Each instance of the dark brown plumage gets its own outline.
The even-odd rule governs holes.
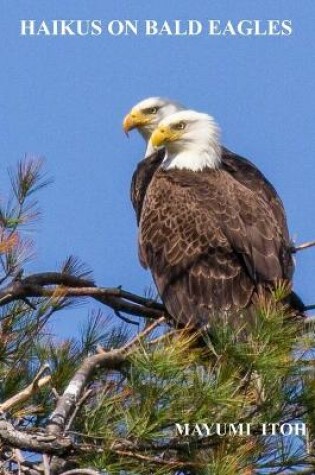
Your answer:
[[[286,240],[289,240],[289,236],[283,204],[275,189],[258,168],[252,162],[245,158],[238,155],[224,147],[221,147],[222,154],[221,159],[221,168],[231,175],[236,181],[259,194],[262,199],[268,203],[276,219],[282,227]],[[146,191],[154,174],[161,164],[165,155],[164,149],[156,152],[139,162],[132,178],[130,193],[131,200],[136,214],[138,224],[139,224],[142,207]]]
[[[130,193],[130,197],[133,207],[135,211],[137,220],[137,224],[139,224],[142,207],[144,198],[148,187],[151,181],[154,174],[162,162],[165,154],[165,150],[160,150],[147,157],[139,162],[136,169],[133,174],[131,184]]]
[[[218,311],[238,310],[249,306],[260,289],[267,288],[278,280],[291,281],[293,266],[289,236],[282,204],[275,190],[254,165],[224,149],[220,169],[207,169],[197,172],[175,169],[165,171],[160,168],[154,170],[143,201],[138,200],[138,212],[141,216],[139,234],[139,252],[141,263],[150,269],[161,297],[168,311],[179,326],[190,324],[197,327],[207,324]],[[153,161],[153,168],[159,166]]]

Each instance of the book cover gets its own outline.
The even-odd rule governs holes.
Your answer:
[[[26,0],[1,4],[1,178],[0,182],[1,258],[0,423],[0,460],[2,473],[33,475],[66,473],[107,474],[156,473],[215,474],[315,473],[312,303],[315,299],[313,282],[314,190],[314,2],[310,0],[167,1],[153,2],[83,0],[60,2]],[[254,327],[243,337],[249,317],[225,315],[231,300],[249,303],[260,284],[272,287],[272,302],[258,295]],[[134,184],[130,199],[130,185],[139,161],[160,154],[164,145],[168,154]],[[203,121],[209,127],[209,156],[195,147]],[[167,110],[154,140],[149,141],[161,109]],[[147,190],[155,172],[161,175],[148,199]],[[241,283],[233,281],[229,299],[226,281],[232,278],[239,271]],[[217,176],[228,176],[228,182],[211,178],[213,169]],[[177,187],[188,190],[185,201]],[[181,146],[189,147],[181,162]],[[207,336],[199,334],[207,326]]]

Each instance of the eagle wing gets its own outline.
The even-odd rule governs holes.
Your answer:
[[[137,217],[137,224],[139,224],[142,207],[147,188],[151,181],[154,174],[160,165],[163,159],[165,154],[165,150],[161,150],[152,154],[139,162],[136,169],[133,174],[131,183],[130,192],[130,198]]]
[[[274,187],[257,167],[249,160],[232,152],[225,147],[221,147],[222,151],[222,156],[221,160],[222,169],[229,173],[234,179],[259,195],[264,201],[268,203],[276,219],[282,228],[285,239],[290,242],[285,212],[282,201]]]

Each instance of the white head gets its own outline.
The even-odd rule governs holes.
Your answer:
[[[125,117],[123,123],[123,128],[126,133],[134,129],[137,129],[147,143],[148,147],[146,154],[146,156],[153,151],[152,147],[148,144],[152,133],[163,119],[176,112],[185,109],[184,107],[175,101],[169,99],[158,97],[152,97],[141,101],[135,105]]]
[[[214,119],[209,115],[191,110],[182,110],[171,115],[160,122],[157,128],[153,133],[150,140],[153,148],[157,149],[161,147],[166,147],[166,155],[162,164],[163,169],[169,169],[176,168],[197,171],[207,168],[217,168],[221,162],[220,130]]]

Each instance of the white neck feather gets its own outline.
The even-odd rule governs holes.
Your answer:
[[[146,149],[144,158],[146,158],[153,154],[155,151],[154,147],[153,147],[151,142],[150,139],[151,136],[155,127],[153,126],[145,126],[138,129],[141,136],[142,136],[146,143]]]
[[[198,151],[194,150],[184,150],[179,153],[172,154],[168,151],[166,151],[166,154],[161,166],[164,170],[177,169],[187,169],[195,172],[203,170],[205,168],[209,168],[214,169],[219,167],[221,161],[221,157],[217,150],[213,149],[209,150]]]
[[[155,151],[155,150],[150,140],[147,143],[146,151],[145,152],[145,157],[143,158],[146,158],[152,155]]]

